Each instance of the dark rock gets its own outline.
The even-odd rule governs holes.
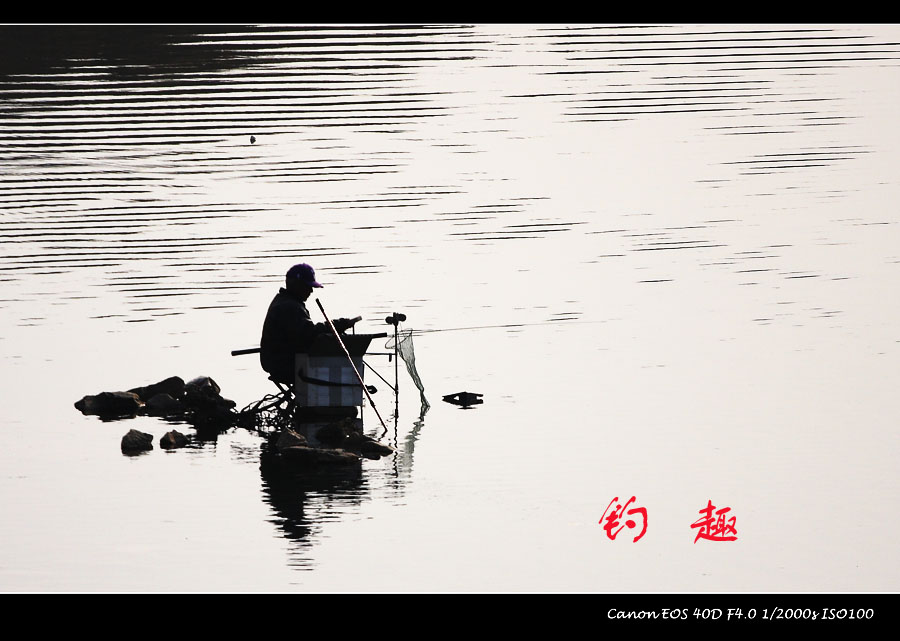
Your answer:
[[[239,414],[233,410],[237,405],[234,401],[221,397],[220,388],[210,377],[199,377],[186,384],[183,402],[190,422],[199,429],[210,429],[219,430],[226,429],[238,422]]]
[[[185,384],[185,391],[198,392],[205,395],[210,394],[213,396],[218,396],[222,390],[219,386],[211,377],[202,376],[191,380]]]
[[[279,452],[287,448],[296,446],[307,447],[307,440],[303,435],[299,434],[288,428],[285,428],[279,435],[275,443],[275,447]]]
[[[359,446],[359,451],[364,455],[370,458],[373,456],[376,458],[389,455],[393,453],[394,449],[391,447],[369,438],[365,438]]]
[[[121,439],[121,449],[124,454],[132,454],[154,449],[152,442],[153,438],[151,434],[144,433],[134,429],[132,429]]]
[[[137,394],[143,402],[148,403],[150,399],[159,394],[167,394],[175,399],[179,399],[183,396],[185,388],[185,382],[180,377],[174,376],[154,384],[142,387],[135,388],[127,391]]]
[[[347,440],[355,435],[362,435],[362,428],[352,418],[345,418],[345,419],[328,424],[319,429],[316,433],[316,438],[321,442],[329,445],[342,447],[347,444]]]
[[[184,447],[187,445],[188,441],[187,437],[176,430],[172,430],[161,437],[159,445],[164,449],[172,449]]]
[[[238,414],[233,412],[220,411],[192,411],[186,415],[190,423],[199,431],[203,431],[206,438],[211,434],[224,431],[237,424],[239,418]]]
[[[320,442],[333,448],[337,448],[357,454],[361,454],[371,459],[376,459],[394,452],[393,448],[383,444],[363,434],[361,424],[351,419],[345,419],[321,427],[316,434],[316,439]]]
[[[301,464],[335,464],[342,465],[351,464],[359,462],[359,457],[355,454],[339,449],[328,449],[314,448],[298,445],[296,446],[286,447],[279,452],[285,461]]]
[[[191,407],[186,410],[186,416],[189,422],[198,429],[222,431],[238,423],[239,414],[228,406],[211,405],[213,406],[197,406]]]
[[[97,415],[104,417],[134,417],[144,405],[136,394],[129,392],[104,392],[94,396],[86,396],[74,404],[76,408],[84,414]]]
[[[352,451],[359,451],[362,445],[368,438],[361,433],[351,432],[344,437],[340,445],[344,449]]]
[[[155,416],[171,416],[181,414],[184,412],[183,404],[178,400],[167,393],[158,393],[146,401],[145,410],[148,414]]]

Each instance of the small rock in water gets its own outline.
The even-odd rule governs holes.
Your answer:
[[[184,447],[187,445],[188,441],[186,436],[175,430],[172,430],[161,437],[159,445],[164,449],[172,449]]]
[[[151,434],[145,433],[132,429],[121,439],[121,449],[124,454],[134,454],[153,449],[152,442],[153,438]]]
[[[137,394],[129,392],[103,392],[94,396],[86,396],[74,404],[76,408],[84,414],[96,415],[107,418],[132,417],[136,415],[144,405]]]

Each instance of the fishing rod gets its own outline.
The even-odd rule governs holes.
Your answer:
[[[388,429],[377,408],[364,382],[362,377],[356,367],[349,352],[341,339],[339,334],[332,322],[328,316],[318,298],[316,298],[316,303],[328,324],[333,334],[347,357],[363,391],[366,395],[384,429],[385,435]]]

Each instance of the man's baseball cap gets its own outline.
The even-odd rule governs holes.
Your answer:
[[[315,280],[315,276],[314,269],[309,265],[305,263],[293,265],[287,272],[286,276],[287,280],[296,279],[311,287],[318,288],[324,287]]]

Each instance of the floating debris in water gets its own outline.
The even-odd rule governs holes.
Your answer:
[[[458,405],[465,408],[474,405],[483,403],[482,394],[464,391],[457,393],[443,396],[443,401],[453,404]]]

